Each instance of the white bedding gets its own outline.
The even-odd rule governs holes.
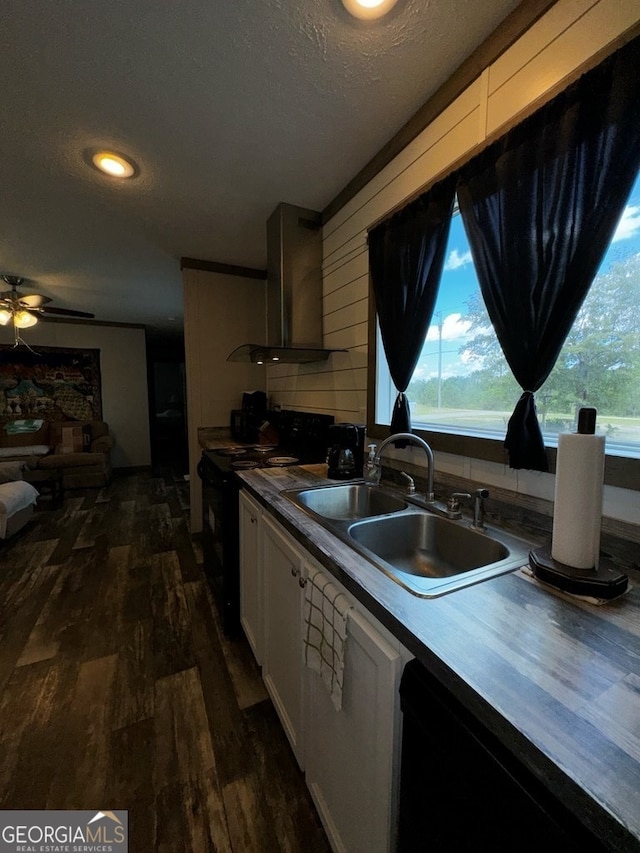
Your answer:
[[[49,445],[25,445],[27,446],[4,447],[0,447],[0,458],[31,456],[39,456],[48,454],[50,450]]]
[[[6,534],[7,519],[14,515],[17,512],[33,504],[35,504],[39,493],[31,484],[23,481],[17,481],[8,483],[0,484],[0,538],[5,538]]]

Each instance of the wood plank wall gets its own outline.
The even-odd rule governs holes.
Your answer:
[[[249,270],[212,264],[201,268],[196,268],[192,266],[183,265],[185,340],[191,517],[191,533],[198,533],[202,527],[202,505],[201,484],[196,469],[201,453],[197,432],[200,427],[229,426],[230,410],[241,406],[242,390],[265,389],[264,367],[258,365],[226,362],[228,354],[239,345],[265,337],[265,283]]]
[[[387,166],[324,225],[323,234],[323,335],[325,348],[347,348],[347,353],[334,353],[327,362],[308,365],[280,365],[268,368],[268,391],[272,400],[287,408],[333,413],[338,421],[366,422],[368,327],[368,263],[366,237],[368,228],[460,163],[550,97],[613,49],[614,45],[640,22],[639,0],[560,0],[505,52]]]

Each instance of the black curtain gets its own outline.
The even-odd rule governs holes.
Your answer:
[[[453,208],[456,176],[452,175],[439,183],[387,220],[374,227],[369,234],[369,262],[374,295],[384,348],[391,376],[398,393],[391,422],[391,433],[410,431],[410,411],[405,393],[420,355],[432,316],[443,266]]]
[[[610,242],[640,166],[640,37],[629,43],[471,161],[461,172],[458,198],[484,300],[502,350],[523,392],[510,419],[505,442],[512,468],[549,470],[535,407],[534,394],[547,379]]]

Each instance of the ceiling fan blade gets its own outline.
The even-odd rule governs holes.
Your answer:
[[[34,308],[39,308],[52,301],[50,298],[40,294],[31,294],[29,295],[19,295],[20,304],[27,309]]]
[[[95,318],[95,314],[91,313],[68,309],[49,307],[44,307],[40,310],[45,317],[48,314],[54,314],[63,316],[78,317],[90,319]]]

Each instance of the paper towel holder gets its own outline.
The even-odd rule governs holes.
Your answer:
[[[541,581],[560,590],[574,595],[587,596],[607,600],[617,598],[626,592],[628,584],[628,576],[613,568],[601,565],[592,569],[580,569],[569,566],[553,559],[548,546],[530,550],[529,556],[530,566],[535,577]]]
[[[543,547],[529,551],[530,566],[535,577],[556,588],[575,595],[588,596],[606,600],[610,600],[624,594],[628,585],[628,577],[614,568],[600,565],[587,568],[577,568],[558,561],[552,556],[551,548]],[[591,435],[595,433],[597,412],[595,408],[584,407],[579,410],[577,429],[578,434]]]

